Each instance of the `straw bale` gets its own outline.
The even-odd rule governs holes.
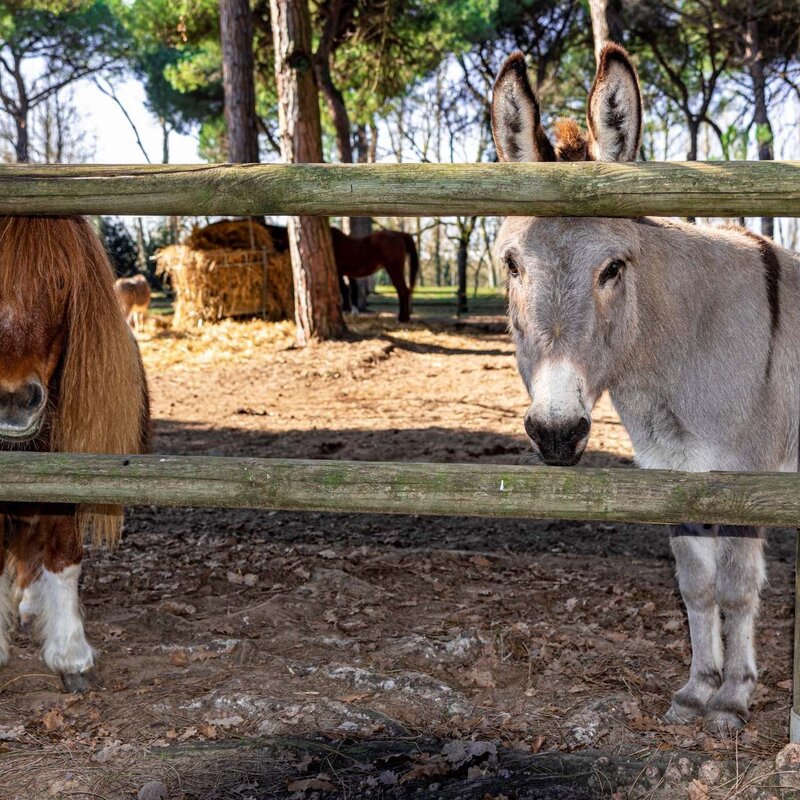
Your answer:
[[[259,315],[271,320],[281,320],[293,317],[293,285],[289,252],[277,252],[268,231],[252,221],[225,220],[202,228],[195,228],[184,244],[162,248],[156,255],[158,273],[169,277],[175,294],[174,327],[196,327],[228,317]]]

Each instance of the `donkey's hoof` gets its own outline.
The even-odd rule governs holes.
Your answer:
[[[704,718],[704,727],[709,733],[722,738],[727,738],[733,736],[746,726],[748,715],[746,712],[738,712],[723,710],[709,710]]]
[[[667,724],[676,725],[691,725],[705,714],[705,704],[691,694],[682,690],[673,695],[671,706],[665,715],[665,720]]]
[[[65,673],[60,673],[61,678],[64,690],[69,693],[83,693],[87,691],[91,688],[91,674],[89,670],[85,672]]]

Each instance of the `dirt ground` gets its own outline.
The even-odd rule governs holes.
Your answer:
[[[690,656],[687,626],[673,578],[667,531],[660,527],[453,518],[140,508],[129,511],[123,543],[114,554],[99,549],[86,555],[83,592],[89,638],[100,652],[95,689],[84,695],[64,695],[26,634],[16,632],[11,663],[0,672],[0,798],[85,797],[267,798],[278,797],[646,797],[650,798],[797,797],[773,762],[788,737],[794,539],[788,531],[770,535],[769,576],[758,633],[760,676],[751,722],[736,741],[720,742],[697,728],[661,724],[672,692],[686,679]],[[516,463],[528,451],[521,420],[527,404],[502,319],[485,317],[457,325],[432,321],[401,326],[384,316],[355,321],[350,341],[297,350],[290,324],[228,322],[192,335],[153,330],[140,341],[152,390],[156,453],[375,460]],[[631,446],[608,400],[597,405],[586,465],[630,466]]]

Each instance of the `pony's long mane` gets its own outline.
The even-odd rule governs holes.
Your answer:
[[[100,240],[86,220],[79,217],[0,217],[0,297],[15,307],[21,320],[36,314],[38,309],[50,308],[62,322],[64,349],[54,380],[48,449],[53,452],[102,453],[119,454],[143,452],[147,443],[149,413],[145,378],[138,348],[119,307],[114,290],[114,274]],[[116,506],[88,505],[78,507],[78,528],[82,535],[90,530],[95,540],[115,544],[121,531],[122,509]]]

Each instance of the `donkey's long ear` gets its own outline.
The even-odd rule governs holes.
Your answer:
[[[556,160],[555,152],[541,125],[539,107],[528,79],[524,55],[517,50],[507,58],[494,84],[492,103],[492,132],[499,159],[508,162],[539,162]]]
[[[642,131],[642,101],[637,72],[626,51],[615,43],[608,43],[600,53],[596,75],[589,96],[587,111],[590,157],[597,161],[612,162],[635,161],[641,145]]]

